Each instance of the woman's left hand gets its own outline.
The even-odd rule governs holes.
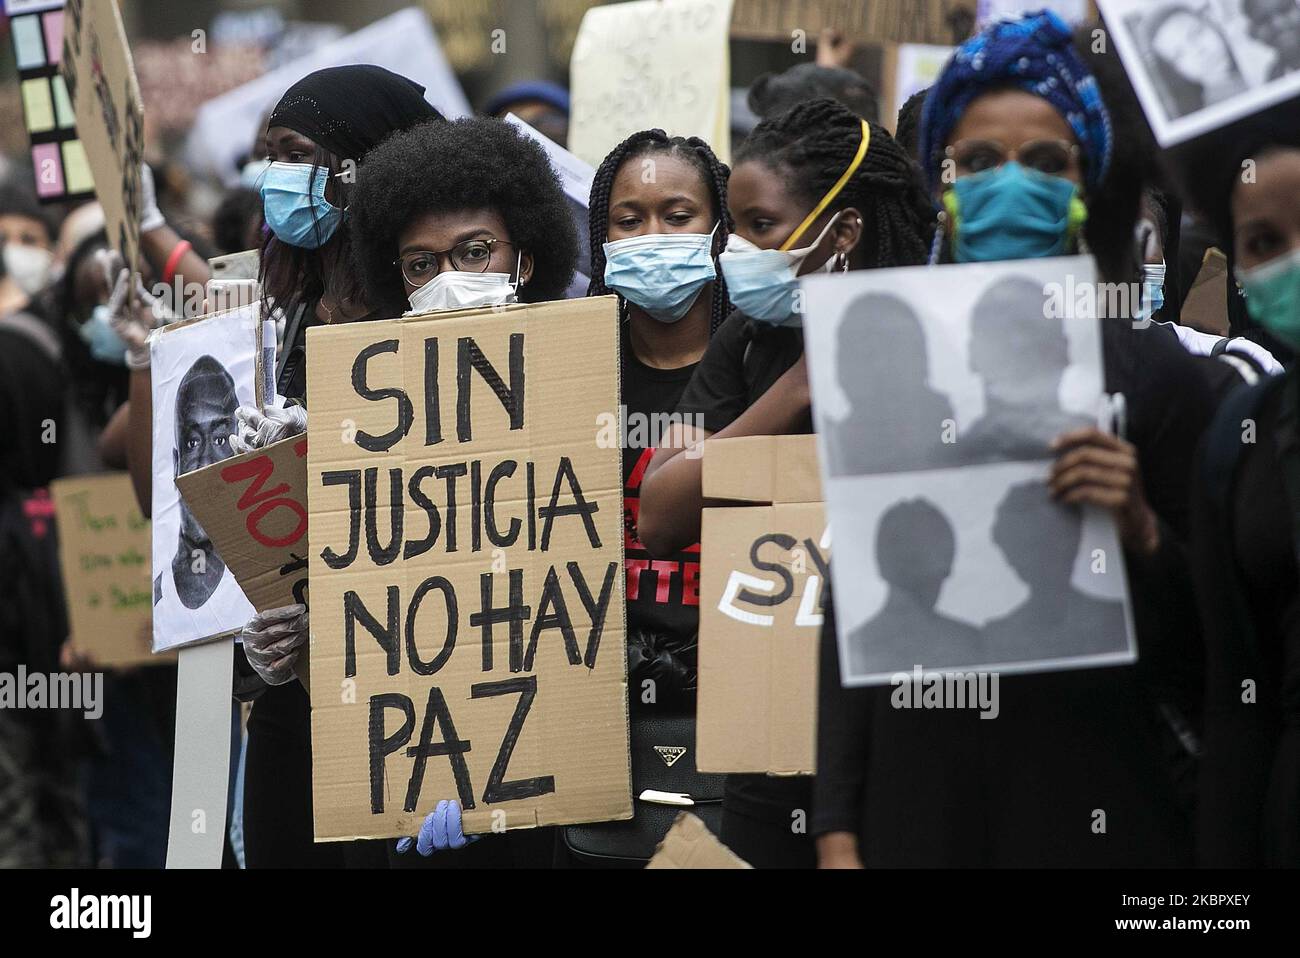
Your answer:
[[[1048,481],[1052,497],[1063,504],[1098,506],[1110,510],[1115,517],[1122,544],[1131,551],[1144,555],[1152,555],[1160,545],[1158,520],[1146,500],[1141,481],[1136,448],[1130,443],[1092,426],[1063,433],[1051,444],[1056,456]]]

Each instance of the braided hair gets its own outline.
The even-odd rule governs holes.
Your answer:
[[[699,138],[670,137],[660,128],[633,133],[607,155],[595,173],[589,205],[591,277],[588,296],[606,295],[611,292],[604,280],[606,261],[603,247],[608,237],[609,202],[614,181],[626,161],[654,155],[667,155],[682,159],[699,172],[709,192],[719,226],[714,236],[712,254],[715,258],[725,248],[734,225],[727,204],[727,183],[730,172],[727,166],[719,161],[707,143]],[[719,269],[714,283],[710,333],[716,331],[731,310],[723,274]],[[626,303],[620,295],[620,310],[625,311]]]
[[[926,264],[935,221],[935,210],[922,185],[920,169],[885,128],[870,122],[870,142],[863,162],[828,208],[832,212],[854,206],[867,218],[857,252],[861,266],[869,268]],[[738,152],[735,162],[759,161],[780,175],[792,193],[804,199],[810,209],[827,194],[852,163],[861,144],[862,120],[831,98],[818,98],[796,106],[780,116],[761,122]]]

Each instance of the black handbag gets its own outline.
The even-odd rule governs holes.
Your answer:
[[[696,717],[693,711],[651,708],[631,713],[630,728],[631,773],[634,815],[631,820],[565,826],[563,833],[565,846],[578,864],[596,867],[642,867],[652,856],[680,811],[687,810],[700,817],[716,835],[720,827],[724,775],[698,772],[695,760]]]

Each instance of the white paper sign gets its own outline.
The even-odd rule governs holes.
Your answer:
[[[1162,146],[1169,147],[1211,131],[1300,94],[1300,0],[1280,0],[1252,5],[1242,0],[1099,0],[1099,6],[1156,138]]]
[[[1096,423],[1104,399],[1099,321],[1070,290],[1097,289],[1090,256],[1028,261],[876,270],[805,280],[804,326],[826,501],[836,554],[831,568],[844,685],[884,684],[899,672],[959,670],[1044,671],[1131,662],[1135,658],[1122,553],[1111,518],[1102,512],[1056,505],[1045,483],[1054,457],[1048,443],[1067,430]]]
[[[586,296],[590,280],[591,264],[590,259],[588,207],[595,170],[591,165],[559,145],[513,114],[508,114],[506,120],[543,147],[559,177],[567,199],[579,241],[579,259],[573,280],[565,298],[581,298]]]
[[[152,555],[153,561],[153,648],[158,652],[241,630],[254,611],[236,580],[223,563],[202,528],[179,495],[174,478],[232,456],[228,437],[236,431],[235,410],[241,405],[256,405],[255,381],[260,307],[256,304],[162,331],[154,337],[151,347],[153,415]]]

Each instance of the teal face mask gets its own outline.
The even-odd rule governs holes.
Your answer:
[[[1069,252],[1076,234],[1086,217],[1086,210],[1075,183],[1061,177],[1045,174],[1010,161],[995,169],[958,178],[943,198],[953,229],[952,250],[956,262],[982,262],[1038,258],[1062,255]]]
[[[1237,270],[1237,277],[1245,293],[1247,310],[1252,319],[1293,349],[1300,350],[1300,248],[1250,270]]]

